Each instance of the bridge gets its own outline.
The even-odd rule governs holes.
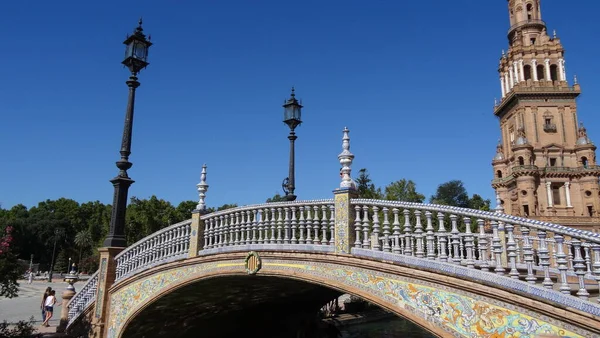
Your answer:
[[[287,336],[285,330],[296,326],[334,297],[346,293],[358,296],[412,322],[440,337],[594,337],[600,336],[600,235],[563,226],[504,214],[500,203],[493,212],[438,205],[358,198],[350,173],[352,158],[346,129],[341,159],[343,178],[332,199],[270,203],[244,206],[211,213],[203,212],[204,190],[198,207],[188,220],[165,228],[126,248],[101,248],[100,269],[81,288],[68,304],[67,331],[91,330],[96,337],[194,337],[201,333],[205,337],[251,336]]]

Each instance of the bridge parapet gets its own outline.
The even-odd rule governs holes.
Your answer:
[[[523,279],[532,285],[540,282],[547,289],[557,288],[563,294],[572,294],[570,283],[576,285],[576,296],[587,301],[591,290],[598,292],[600,281],[600,235],[555,224],[498,213],[447,206],[394,201],[352,199],[355,212],[354,225],[355,237],[354,248],[363,248],[461,265],[516,279]]]
[[[98,270],[88,280],[81,289],[70,301],[67,305],[69,309],[68,313],[69,319],[68,326],[76,319],[79,314],[83,313],[84,310],[95,301],[98,283]]]
[[[143,270],[149,269],[154,266],[180,259],[186,258],[188,253],[190,242],[190,228],[191,220],[187,220],[175,224],[160,230],[144,238],[125,249],[115,257],[116,265],[116,275],[115,284],[125,278]]]
[[[231,246],[253,244],[311,244],[334,245],[335,209],[333,198],[323,200],[301,201],[269,203],[233,208],[205,215],[200,218],[204,221],[204,249],[210,249]]]

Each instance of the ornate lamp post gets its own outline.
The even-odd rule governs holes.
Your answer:
[[[292,86],[291,96],[284,104],[284,118],[283,122],[290,128],[290,133],[288,137],[290,141],[289,176],[283,181],[282,186],[287,201],[293,201],[297,198],[294,194],[295,186],[295,141],[297,137],[295,134],[295,128],[301,124],[301,110],[302,106],[295,97],[295,90]]]
[[[141,85],[138,81],[137,74],[149,64],[147,61],[149,48],[152,44],[143,33],[141,18],[138,26],[134,31],[133,35],[127,37],[123,43],[126,45],[125,59],[121,62],[130,70],[131,74],[126,83],[129,88],[129,94],[126,112],[120,153],[122,158],[115,163],[119,171],[118,175],[110,181],[114,185],[113,205],[109,233],[104,242],[104,247],[126,247],[125,230],[125,219],[127,199],[129,186],[135,182],[127,175],[127,170],[131,168],[132,164],[129,160],[129,156],[131,152],[131,144],[134,113],[135,94],[136,88]]]
[[[54,234],[54,243],[52,257],[48,279],[48,282],[52,282],[52,278],[55,261],[56,244],[58,237],[61,233],[61,230],[59,229],[55,229]]]

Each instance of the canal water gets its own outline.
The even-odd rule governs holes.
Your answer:
[[[393,337],[414,338],[434,338],[435,336],[407,320],[400,318],[389,318],[378,321],[352,325],[341,328],[342,338],[389,338]]]

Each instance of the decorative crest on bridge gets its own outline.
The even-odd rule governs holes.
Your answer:
[[[340,173],[342,179],[340,184],[340,188],[345,189],[349,189],[356,190],[356,185],[351,177],[351,167],[354,157],[354,156],[350,151],[350,145],[349,130],[346,126],[343,131],[343,139],[342,146],[343,150],[338,156],[339,161],[342,167]]]
[[[206,210],[205,197],[207,191],[209,186],[206,182],[206,173],[207,175],[206,169],[207,167],[205,163],[202,167],[200,183],[198,184],[197,185],[197,189],[199,193],[199,202],[196,208],[197,210],[204,211]]]
[[[262,264],[261,260],[259,256],[256,252],[252,251],[247,256],[245,260],[245,266],[246,272],[250,275],[254,275],[261,269],[262,265]]]

